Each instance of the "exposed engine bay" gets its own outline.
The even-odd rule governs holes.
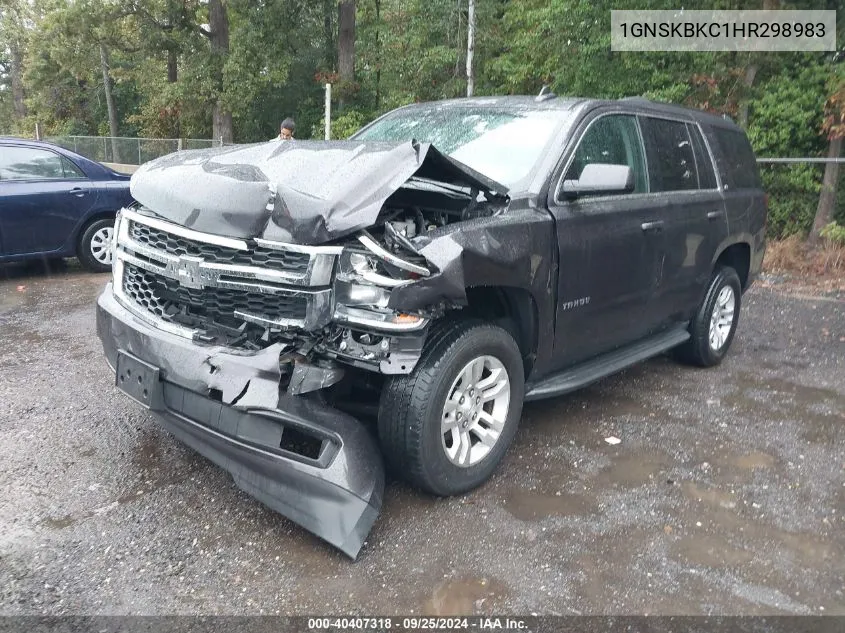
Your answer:
[[[392,156],[412,148],[416,172],[432,172],[432,176],[412,173],[386,195],[372,222],[359,229],[364,210],[339,212],[345,200],[337,202],[327,211],[320,204],[304,219],[328,230],[337,214],[352,228],[341,231],[344,235],[312,245],[269,240],[258,233],[235,237],[240,232],[213,225],[199,213],[176,224],[173,194],[184,190],[162,185],[162,171],[156,169],[157,160],[142,168],[133,180],[133,194],[144,206],[124,211],[118,219],[114,279],[117,298],[147,321],[188,337],[198,344],[256,352],[278,344],[281,348],[282,386],[297,394],[332,385],[344,375],[336,363],[385,374],[410,373],[419,358],[428,324],[459,304],[441,301],[413,310],[398,310],[390,305],[392,292],[442,272],[420,251],[454,224],[493,216],[505,210],[508,200],[501,187],[474,173],[465,176],[450,160],[428,147],[429,164],[418,145],[374,149]],[[271,200],[262,211],[267,218],[263,236],[287,225],[290,236],[298,232],[292,224],[296,206],[304,207],[298,196],[281,197],[281,185],[270,185]],[[365,200],[367,212],[372,213],[372,199]],[[243,165],[231,173],[244,176]],[[200,225],[217,233],[194,229]],[[222,167],[213,166],[218,177]],[[181,167],[169,165],[165,172]]]

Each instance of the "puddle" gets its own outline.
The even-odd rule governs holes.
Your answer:
[[[673,558],[680,559],[691,564],[719,568],[738,566],[750,562],[755,556],[754,552],[734,547],[726,540],[717,536],[709,535],[696,535],[694,536],[686,537],[674,543],[671,548]]]
[[[601,485],[616,484],[625,487],[637,487],[661,479],[659,475],[669,462],[665,455],[642,453],[637,452],[636,454],[628,455],[616,459],[612,465],[598,473],[597,480]]]
[[[27,297],[25,293],[21,291],[17,291],[14,285],[3,286],[0,290],[0,315],[13,311],[15,309],[25,305]]]
[[[67,528],[75,524],[78,521],[70,515],[58,518],[48,518],[41,521],[41,525],[51,529],[59,530]]]
[[[841,548],[838,544],[816,533],[786,532],[758,520],[754,520],[723,509],[717,509],[709,515],[709,519],[718,530],[736,535],[743,534],[758,544],[765,544],[765,559],[776,565],[797,565],[812,569],[820,569],[824,566],[842,559]]]
[[[776,460],[773,456],[763,452],[753,452],[735,457],[731,461],[733,465],[744,470],[765,469],[775,466]]]
[[[141,469],[145,471],[158,470],[160,466],[159,448],[158,441],[158,437],[149,435],[144,437],[136,453],[133,457],[133,462]]]
[[[160,447],[161,436],[151,433],[143,436],[132,458],[132,462],[139,472],[139,481],[123,494],[117,498],[116,503],[122,505],[133,502],[143,495],[151,493],[170,485],[178,483],[184,479],[185,475],[179,472],[178,464],[164,464],[164,455]]]
[[[688,499],[695,501],[699,501],[722,508],[729,509],[734,509],[737,505],[737,501],[735,495],[717,489],[704,487],[698,485],[692,482],[683,482],[681,486],[684,494]]]
[[[507,592],[506,587],[494,579],[480,578],[446,580],[438,586],[423,607],[423,613],[427,615],[446,616],[472,615],[478,612],[489,612],[495,601],[504,597]]]
[[[819,413],[814,409],[823,403],[834,408],[845,407],[845,395],[831,388],[811,387],[783,379],[771,377],[764,378],[741,371],[735,381],[740,390],[722,399],[724,403],[746,413],[759,415],[760,409],[765,408],[775,413],[789,415],[801,420],[817,420],[830,419],[837,416]]]
[[[813,444],[838,445],[843,442],[843,429],[845,429],[845,413],[840,413],[830,417],[826,421],[818,420],[814,424],[808,425],[803,429],[800,435],[801,439]]]
[[[38,332],[27,329],[18,324],[13,323],[3,324],[3,343],[0,350],[5,351],[21,351],[25,350],[31,353],[32,351],[37,349],[44,341],[44,337]]]
[[[579,495],[561,492],[560,496],[556,494],[550,495],[516,488],[511,490],[505,499],[503,506],[512,516],[523,521],[536,521],[553,516],[567,516],[589,514],[592,510],[594,501]]]

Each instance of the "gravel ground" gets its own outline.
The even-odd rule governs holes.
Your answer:
[[[723,366],[710,370],[685,369],[666,358],[655,359],[571,396],[527,405],[514,447],[493,479],[480,490],[461,498],[435,500],[397,483],[389,483],[382,513],[356,563],[240,492],[225,473],[172,439],[147,413],[116,391],[94,331],[94,301],[107,279],[69,266],[45,276],[36,268],[0,267],[0,614],[421,614],[484,613],[603,614],[845,614],[845,301],[794,296],[759,287],[746,294],[738,336]],[[609,435],[622,439],[617,446],[604,442]]]

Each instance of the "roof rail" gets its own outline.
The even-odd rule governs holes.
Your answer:
[[[558,96],[554,93],[553,93],[548,85],[544,85],[541,89],[540,93],[535,97],[535,102],[540,102],[555,98]]]

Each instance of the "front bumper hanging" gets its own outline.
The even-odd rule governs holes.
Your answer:
[[[384,486],[384,471],[381,456],[375,441],[362,423],[347,414],[301,397],[279,392],[279,345],[251,354],[236,354],[224,348],[199,346],[188,339],[150,327],[115,300],[110,283],[97,301],[97,330],[110,366],[116,370],[116,382],[120,389],[148,408],[174,436],[231,474],[237,486],[263,503],[323,539],[355,559],[380,510]]]

